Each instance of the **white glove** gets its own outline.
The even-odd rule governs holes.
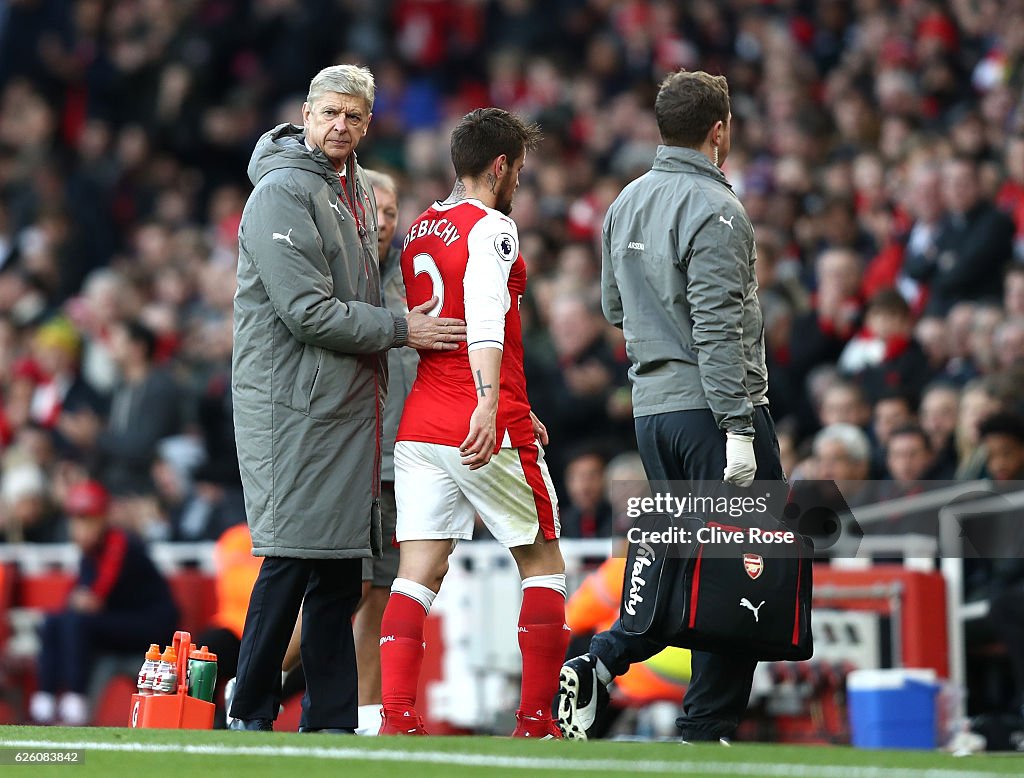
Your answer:
[[[754,439],[752,435],[739,434],[729,432],[726,437],[726,465],[723,475],[724,481],[741,487],[749,487],[754,479],[757,467],[754,452],[753,443]]]

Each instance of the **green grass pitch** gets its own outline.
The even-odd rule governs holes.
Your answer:
[[[0,726],[0,772],[4,775],[122,778],[168,776],[183,778],[212,778],[216,776],[334,778],[351,776],[359,778],[466,778],[512,776],[523,778],[552,778],[679,775],[688,778],[718,778],[735,776],[765,778],[981,778],[994,775],[1024,776],[1024,756],[981,755],[959,758],[944,753],[858,750],[844,747],[736,744],[729,748],[714,744],[685,746],[676,743],[519,741],[494,737],[370,738],[290,733],[240,733],[220,731],[137,730],[94,728],[49,728]],[[83,764],[12,766],[13,750],[43,750],[47,748],[81,749]]]

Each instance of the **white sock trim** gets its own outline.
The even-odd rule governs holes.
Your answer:
[[[552,589],[558,592],[565,598],[567,592],[566,577],[564,573],[562,574],[553,574],[533,576],[522,579],[522,590],[524,591],[528,588],[535,587]]]
[[[395,578],[391,588],[391,593],[398,593],[411,598],[418,602],[424,609],[429,614],[431,606],[437,594],[427,587],[408,579],[400,578]]]
[[[357,735],[366,736],[377,736],[381,725],[381,704],[367,704],[358,706],[357,711],[358,725],[355,731]]]

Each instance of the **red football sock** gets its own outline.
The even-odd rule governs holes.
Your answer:
[[[552,700],[557,692],[559,672],[564,660],[571,633],[565,625],[565,598],[560,592],[544,587],[529,587],[524,590],[518,630],[519,643],[523,660],[520,713],[528,716],[544,718],[550,716]]]
[[[417,688],[424,654],[423,633],[427,612],[419,602],[401,593],[392,592],[382,617],[380,647],[382,700],[384,709],[399,712],[415,710]]]

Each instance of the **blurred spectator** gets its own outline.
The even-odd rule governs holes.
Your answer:
[[[908,425],[897,428],[889,437],[886,448],[886,462],[888,473],[898,491],[887,496],[906,495],[921,487],[916,483],[925,479],[932,464],[932,451],[928,437],[921,428],[915,425]]]
[[[1014,255],[1017,260],[1024,260],[1024,135],[1016,134],[1007,141],[1004,154],[1006,177],[1001,186],[996,198],[996,204],[1013,219],[1015,226]]]
[[[926,299],[925,291],[921,284],[908,276],[906,270],[907,266],[913,267],[920,263],[933,261],[937,250],[937,241],[944,212],[941,196],[941,174],[939,168],[932,159],[920,158],[912,163],[908,176],[906,197],[909,214],[913,220],[904,242],[898,261],[892,261],[886,266],[880,266],[884,260],[881,255],[873,261],[866,274],[864,292],[869,298],[885,287],[895,287],[915,311],[920,311]]]
[[[1016,414],[1005,412],[1000,412],[991,415],[981,422],[978,429],[979,438],[985,450],[985,468],[988,476],[997,481],[1003,482],[1024,480],[1024,420]]]
[[[979,375],[980,370],[971,351],[971,340],[977,306],[970,302],[960,302],[953,306],[945,318],[948,337],[948,360],[941,376],[962,386]]]
[[[919,420],[921,427],[929,439],[929,446],[935,457],[928,477],[938,480],[952,479],[955,475],[958,460],[955,438],[960,401],[960,391],[954,385],[946,383],[936,383],[925,387],[919,409]]]
[[[1004,320],[1003,311],[997,306],[993,304],[974,305],[970,333],[968,339],[971,363],[980,374],[990,374],[998,370],[995,336],[997,330]]]
[[[920,345],[926,360],[926,370],[930,376],[937,376],[944,375],[951,358],[951,350],[949,340],[949,329],[944,318],[936,316],[923,316],[917,321],[913,331],[913,337]]]
[[[43,543],[68,542],[67,524],[51,502],[46,474],[37,464],[28,462],[4,468],[0,490],[3,502],[0,517],[0,542],[30,542]]]
[[[77,373],[81,338],[68,319],[60,317],[49,320],[38,328],[32,341],[32,352],[15,370],[15,376],[12,386],[12,403],[18,397],[24,397],[28,404],[26,409],[13,412],[17,418],[23,418],[43,429],[54,430],[56,443],[62,453],[82,455],[76,449],[75,442],[62,432],[65,428],[72,429],[80,414],[98,415],[103,413],[104,408],[100,395]]]
[[[984,473],[987,456],[980,440],[980,426],[988,417],[1001,410],[1001,404],[990,381],[979,379],[967,384],[961,395],[955,436],[959,462],[956,473],[956,478],[968,480],[981,477]]]
[[[867,477],[870,457],[870,444],[866,434],[859,428],[847,423],[836,423],[826,427],[814,437],[813,454],[815,465],[815,476],[821,480],[849,481],[862,480]]]
[[[887,454],[890,437],[895,430],[910,425],[914,422],[914,406],[906,395],[898,391],[890,391],[877,399],[872,412],[871,434],[874,440],[872,459],[871,477],[878,479],[885,477],[887,472]]]
[[[866,309],[863,328],[848,342],[838,360],[840,370],[855,379],[864,389],[869,402],[874,402],[886,392],[897,388],[916,398],[927,379],[927,357],[912,335],[912,321],[910,307],[897,291],[890,289],[880,291],[869,302]]]
[[[1000,279],[1003,265],[1011,259],[1014,228],[1012,220],[985,198],[981,187],[977,162],[963,155],[946,161],[943,168],[943,198],[947,211],[932,253],[908,258],[906,269],[910,277],[927,284],[929,292],[928,312],[945,315],[958,300],[996,300],[1001,298]]]
[[[850,506],[869,503],[874,495],[868,477],[870,469],[871,452],[869,439],[861,428],[846,423],[835,423],[819,431],[813,440],[812,469],[808,474],[811,478],[823,481],[834,481]]]
[[[1024,264],[1014,264],[1007,266],[1003,279],[1003,308],[1008,316],[1012,318],[1019,318],[1024,317]]]
[[[82,553],[78,577],[64,609],[46,617],[41,630],[41,649],[38,668],[38,690],[31,699],[29,709],[33,722],[49,724],[57,720],[66,725],[84,725],[89,721],[88,701],[85,697],[93,665],[98,654],[105,651],[142,656],[155,637],[172,634],[176,628],[177,610],[167,583],[156,569],[140,542],[127,532],[108,525],[109,495],[96,481],[83,481],[70,488],[64,508],[70,518],[71,537]]]
[[[184,436],[163,439],[158,446],[158,455],[152,471],[157,507],[154,518],[160,518],[160,523],[144,528],[146,539],[191,542],[218,539],[229,527],[246,521],[244,502],[240,486],[232,481],[223,482],[221,472],[212,463],[198,442]]]
[[[68,315],[85,337],[81,369],[85,380],[104,396],[109,396],[115,387],[118,379],[118,370],[112,351],[111,339],[113,326],[122,317],[128,290],[122,276],[116,272],[108,269],[93,271],[86,279],[81,296],[70,301],[66,307]]]
[[[105,427],[101,428],[99,418],[94,415],[80,418],[71,429],[76,441],[92,441],[103,481],[115,495],[145,495],[153,492],[151,472],[159,441],[178,432],[180,424],[179,405],[179,391],[171,377],[153,363],[157,342],[152,331],[135,321],[116,323],[112,337],[113,353],[123,378],[111,399],[110,412]]]
[[[994,353],[994,366],[997,371],[1008,371],[1018,367],[1024,366],[1024,317],[1001,321],[992,334],[992,349]]]
[[[872,413],[872,407],[867,401],[862,389],[855,384],[845,381],[836,381],[824,390],[818,415],[821,426],[826,427],[840,423],[849,424],[865,429],[871,421]]]
[[[550,303],[549,326],[558,364],[548,366],[546,375],[533,383],[537,388],[531,400],[537,414],[548,426],[551,442],[549,450],[559,472],[563,472],[566,465],[566,447],[586,438],[616,439],[619,427],[609,417],[607,411],[609,400],[615,389],[624,385],[626,380],[626,370],[615,357],[604,334],[607,325],[594,306],[577,294],[565,294],[557,297]]]
[[[790,352],[792,370],[799,381],[815,366],[838,359],[846,344],[855,333],[860,320],[862,304],[859,293],[862,268],[858,254],[847,248],[830,248],[820,253],[815,264],[816,289],[812,303],[812,310],[794,320]]]
[[[780,423],[776,430],[780,453],[780,460],[784,473],[789,477],[795,472],[799,461],[799,453],[797,443],[798,439],[794,424],[785,421]]]
[[[605,498],[605,457],[597,448],[581,448],[572,453],[567,459],[565,471],[565,483],[569,503],[560,508],[561,537],[572,538],[610,537],[612,529],[612,507]]]

